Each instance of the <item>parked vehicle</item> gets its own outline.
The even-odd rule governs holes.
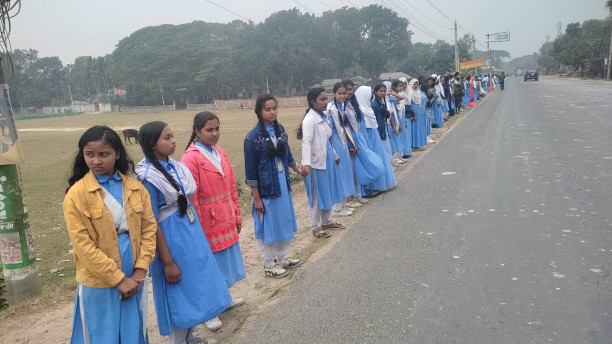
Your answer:
[[[524,81],[527,81],[528,79],[532,79],[536,81],[538,81],[539,75],[537,71],[538,70],[529,70],[525,72],[524,77]]]
[[[519,66],[516,70],[515,74],[517,75],[515,76],[522,76],[523,74],[523,69],[520,67]]]

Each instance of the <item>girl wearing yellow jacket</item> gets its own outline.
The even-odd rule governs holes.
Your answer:
[[[63,204],[64,215],[74,252],[77,286],[71,343],[148,343],[146,330],[147,298],[145,276],[155,253],[155,236],[157,227],[148,192],[140,182],[130,176],[134,167],[117,133],[106,126],[94,126],[86,131],[79,140],[79,150],[75,158],[67,192]]]

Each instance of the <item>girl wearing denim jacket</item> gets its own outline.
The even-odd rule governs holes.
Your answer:
[[[245,171],[247,185],[251,187],[252,199],[252,214],[254,221],[255,235],[263,262],[265,275],[275,278],[285,277],[288,273],[286,269],[298,266],[303,261],[287,257],[291,239],[297,231],[296,219],[292,199],[291,186],[288,168],[290,167],[297,173],[302,175],[302,168],[297,166],[291,153],[288,142],[288,137],[283,126],[277,122],[278,108],[276,99],[271,94],[265,94],[256,99],[255,112],[259,123],[248,133],[244,141]]]

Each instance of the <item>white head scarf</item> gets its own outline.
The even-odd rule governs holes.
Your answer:
[[[407,92],[408,96],[408,99],[420,106],[421,104],[420,88],[415,89],[414,91],[413,86],[419,80],[415,79],[412,79],[409,84]]]
[[[397,117],[397,112],[395,106],[388,100],[388,96],[386,97],[385,98],[385,102],[388,110],[392,116]],[[383,84],[385,85],[387,92],[392,91],[392,83],[389,81],[384,81]]]
[[[375,114],[371,107],[372,97],[372,91],[371,87],[367,86],[360,86],[355,92],[355,96],[359,105],[360,110],[364,116],[364,120],[367,128],[376,128],[378,127]]]

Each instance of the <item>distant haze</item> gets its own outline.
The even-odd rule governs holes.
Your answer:
[[[322,12],[348,6],[362,7],[375,3],[391,9],[411,21],[408,29],[414,32],[412,42],[432,42],[443,37],[447,43],[454,43],[453,21],[455,18],[460,26],[458,33],[460,37],[469,32],[478,40],[476,50],[486,50],[486,34],[509,31],[511,41],[491,44],[491,49],[508,51],[513,58],[537,52],[549,34],[551,42],[557,36],[557,24],[561,22],[563,32],[568,23],[605,18],[609,13],[603,0],[528,0],[506,1],[484,0],[461,1],[451,0],[370,1],[348,0],[308,1],[291,1],[237,0],[232,2],[192,0],[177,1],[143,0],[118,1],[72,0],[53,1],[43,0],[27,0],[22,2],[21,12],[12,19],[11,41],[13,49],[36,49],[40,56],[58,56],[64,64],[72,63],[77,56],[102,56],[112,53],[118,41],[143,27],[167,24],[180,24],[197,21],[226,23],[235,20],[251,20],[256,23],[263,21],[273,12],[294,8],[320,16]],[[227,11],[212,4],[222,5]]]

